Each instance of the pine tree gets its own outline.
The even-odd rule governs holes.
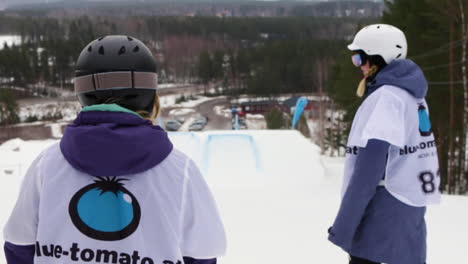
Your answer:
[[[20,120],[18,114],[18,106],[14,95],[12,91],[8,89],[4,88],[0,88],[0,125],[4,126],[5,125],[10,125],[18,123]]]

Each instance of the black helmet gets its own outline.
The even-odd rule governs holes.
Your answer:
[[[153,108],[157,86],[157,78],[156,63],[151,51],[139,40],[131,37],[114,35],[102,37],[93,41],[86,46],[78,57],[76,65],[74,87],[77,95],[82,106],[85,106],[109,102],[109,99],[118,99],[116,103],[133,111],[141,110],[145,110],[151,113]]]

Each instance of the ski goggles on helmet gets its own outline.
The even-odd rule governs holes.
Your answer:
[[[367,63],[367,56],[365,54],[361,53],[354,53],[351,58],[353,63],[356,67],[360,67],[365,64]]]

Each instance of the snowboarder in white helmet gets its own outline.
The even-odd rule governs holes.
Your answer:
[[[333,225],[329,230],[329,240],[350,254],[350,264],[378,263],[397,264],[424,264],[426,260],[426,226],[424,218],[426,206],[440,201],[440,180],[437,150],[425,99],[429,87],[422,71],[413,61],[406,59],[407,51],[407,43],[404,33],[393,25],[378,24],[365,27],[357,33],[353,41],[347,48],[352,51],[352,63],[362,70],[364,77],[358,87],[357,95],[365,98],[355,116],[348,139],[341,205]]]
[[[5,255],[9,264],[56,263],[80,263],[215,264],[218,257],[224,254],[226,246],[225,232],[213,197],[196,164],[184,154],[174,148],[166,132],[161,128],[152,124],[159,110],[156,63],[149,49],[140,40],[125,36],[106,36],[89,43],[80,54],[76,66],[75,91],[83,108],[73,123],[67,127],[62,140],[43,151],[32,164],[25,176],[17,203],[4,229]]]

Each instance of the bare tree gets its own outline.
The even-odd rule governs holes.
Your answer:
[[[463,130],[461,142],[463,143],[462,145],[461,158],[462,162],[461,166],[461,170],[464,175],[465,179],[468,177],[468,162],[466,159],[466,152],[468,148],[467,144],[468,130],[468,92],[467,77],[466,66],[467,44],[466,26],[463,1],[462,0],[458,0],[459,5],[460,13],[462,40],[462,68],[461,66],[463,82],[464,98],[463,125]]]

